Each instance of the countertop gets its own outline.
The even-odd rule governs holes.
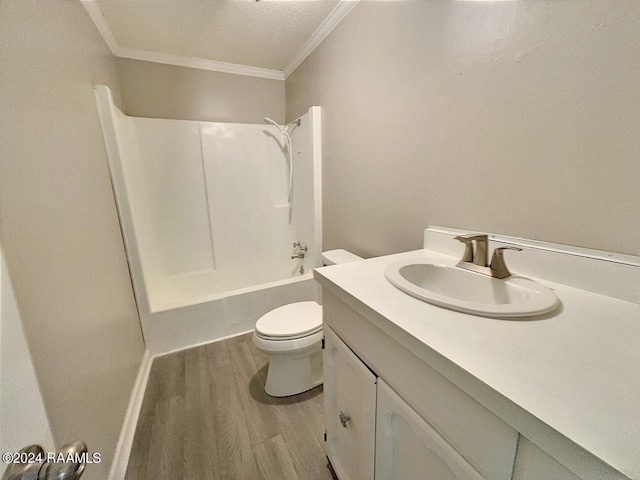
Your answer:
[[[561,300],[561,305],[555,312],[526,320],[501,320],[460,313],[425,303],[402,292],[385,279],[384,270],[390,262],[406,258],[433,258],[435,262],[454,265],[458,259],[428,249],[409,252],[316,269],[315,276],[322,286],[336,293],[345,290],[353,301],[361,303],[417,340],[411,343],[416,350],[423,346],[436,352],[538,420],[612,467],[633,479],[640,479],[640,305],[536,278],[538,282],[552,289]],[[499,416],[503,413],[488,405]]]

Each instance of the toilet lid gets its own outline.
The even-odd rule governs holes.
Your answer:
[[[268,338],[284,340],[304,337],[322,330],[322,307],[314,301],[306,301],[289,304],[275,309],[260,317],[256,323],[255,330],[259,336]]]

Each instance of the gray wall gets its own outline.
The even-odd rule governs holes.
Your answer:
[[[2,66],[0,96],[0,237],[55,442],[58,447],[70,440],[83,439],[92,451],[102,453],[103,462],[87,468],[86,479],[102,480],[106,478],[144,349],[111,186],[92,84],[104,83],[119,91],[114,60],[80,2],[64,0],[1,0],[0,5],[0,62]]]
[[[121,86],[124,112],[128,115],[146,117],[244,123],[263,123],[263,117],[268,116],[279,122],[284,122],[285,94],[285,85],[284,81],[223,73],[135,60],[117,58],[116,62]]]
[[[632,0],[540,1],[529,2],[361,2],[286,81],[287,119],[294,118],[312,105],[323,106],[324,148],[324,248],[344,247],[365,255],[378,255],[421,247],[421,231],[428,223],[492,232],[640,255],[640,27],[640,2]]]

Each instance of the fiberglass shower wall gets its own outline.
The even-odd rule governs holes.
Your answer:
[[[110,162],[132,269],[142,272],[134,282],[139,300],[145,300],[151,313],[212,300],[228,293],[259,285],[300,276],[318,266],[320,257],[318,220],[319,208],[319,166],[314,165],[310,112],[302,117],[301,125],[292,131],[294,172],[293,191],[289,205],[289,165],[280,133],[272,126],[128,117],[120,112],[106,93],[97,87],[98,102],[107,103],[112,129],[111,135],[101,106],[106,141],[110,135],[115,141],[109,152]],[[291,259],[293,242],[303,242],[309,249],[304,260]],[[113,148],[119,157],[114,162]],[[128,212],[131,225],[125,220]]]

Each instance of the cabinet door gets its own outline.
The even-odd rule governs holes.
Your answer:
[[[441,436],[382,380],[378,378],[375,480],[485,480],[483,476],[469,463]]]
[[[351,350],[327,327],[325,326],[324,377],[325,423],[327,431],[325,450],[337,475],[340,480],[373,480],[374,461],[376,378]]]

